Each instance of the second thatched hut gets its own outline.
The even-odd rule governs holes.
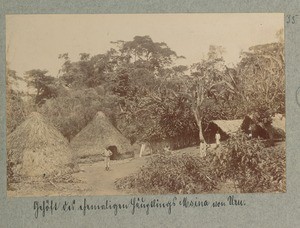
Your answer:
[[[216,142],[215,136],[217,132],[219,132],[221,137],[221,141],[228,139],[231,136],[229,135],[235,134],[241,127],[242,122],[243,124],[243,119],[239,119],[235,120],[213,120],[209,122],[208,126],[204,129],[204,134],[203,132],[206,141],[208,144],[212,144]]]
[[[82,159],[93,158],[92,161],[101,159],[101,155],[107,146],[112,150],[113,154],[111,158],[114,159],[125,158],[124,154],[133,155],[132,148],[128,139],[123,136],[112,124],[103,112],[98,112],[90,123],[73,138],[71,142],[71,146],[77,156]]]

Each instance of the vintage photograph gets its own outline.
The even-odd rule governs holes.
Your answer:
[[[7,196],[12,197],[35,196],[62,196],[187,194],[250,193],[286,193],[285,93],[284,22],[284,14],[280,13],[210,13],[196,14],[128,14],[60,15],[56,14],[34,15],[6,15],[6,104]]]

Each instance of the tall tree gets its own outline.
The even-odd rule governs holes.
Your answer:
[[[27,71],[25,74],[25,78],[28,84],[28,86],[33,86],[36,90],[35,103],[39,106],[45,103],[46,99],[48,99],[53,98],[57,96],[57,86],[55,78],[51,76],[47,75],[45,75],[49,72],[45,70],[36,69],[32,69],[34,70]]]
[[[158,71],[166,66],[168,66],[173,63],[174,60],[180,58],[185,58],[182,56],[178,56],[175,51],[171,50],[166,43],[162,42],[155,42],[148,36],[135,36],[132,41],[123,41],[111,42],[116,43],[119,47],[119,50],[123,59],[128,62],[139,62],[147,66],[148,69],[152,71]]]
[[[127,124],[121,127],[127,131],[127,135],[132,135],[132,138],[139,139],[143,141],[152,140],[156,137],[162,139],[164,134],[160,127],[158,110],[161,110],[165,104],[162,100],[163,93],[160,78],[167,77],[172,69],[170,67],[174,59],[181,58],[164,43],[155,42],[148,36],[135,36],[132,41],[120,41],[114,42],[118,47],[118,52],[117,64],[115,65],[114,72],[108,75],[111,82],[112,91],[119,97],[119,104],[121,112],[121,117],[126,120]],[[151,110],[157,110],[156,114]]]
[[[242,59],[238,66],[238,72],[243,79],[243,92],[245,97],[250,105],[248,109],[253,109],[253,106],[265,105],[272,113],[279,112],[283,113],[285,105],[284,102],[285,92],[284,79],[285,81],[284,72],[285,67],[284,58],[284,51],[282,43],[272,43],[270,44],[259,45],[249,48],[249,52],[243,52]]]
[[[280,42],[276,43],[272,43],[250,47],[248,52],[243,52],[242,58],[240,63],[238,66],[238,72],[243,79],[243,89],[245,109],[254,116],[254,121],[268,130],[271,141],[273,144],[273,135],[274,135],[271,116],[277,113],[285,114],[285,75],[284,48],[283,43]]]
[[[224,80],[225,64],[222,55],[224,52],[224,47],[211,45],[206,59],[203,59],[200,63],[193,64],[191,73],[192,79],[192,83],[190,89],[192,92],[189,96],[192,104],[191,107],[197,124],[199,129],[200,151],[200,156],[206,156],[206,143],[203,134],[203,122],[205,115],[204,111],[206,106],[205,102],[206,102],[211,98],[216,98],[221,92],[219,85],[225,85],[228,83]]]
[[[86,88],[94,88],[100,85],[104,85],[107,80],[112,80],[109,78],[111,73],[112,75],[119,62],[119,57],[116,50],[112,49],[103,54],[99,54],[92,56],[86,53],[81,53],[80,56],[79,61],[72,62],[69,57],[67,53],[59,55],[59,59],[63,59],[63,64],[60,73],[60,78],[64,81],[67,86],[75,89]]]

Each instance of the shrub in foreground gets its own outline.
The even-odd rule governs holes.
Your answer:
[[[263,192],[285,192],[285,150],[281,147],[272,147],[266,148],[262,142],[256,139],[248,140],[246,135],[242,133],[238,133],[227,140],[224,146],[224,150],[219,154],[216,155],[212,161],[212,166],[215,167],[216,172],[219,177],[224,180],[228,179],[233,180],[239,190],[244,193]]]
[[[240,132],[225,142],[221,147],[210,153],[205,158],[200,158],[198,154],[175,154],[171,155],[163,154],[158,154],[152,157],[145,166],[141,168],[139,172],[133,175],[117,180],[115,185],[120,189],[133,189],[143,194],[194,193],[217,192],[219,187],[228,180],[233,181],[236,189],[243,193],[268,192],[285,192],[286,188],[285,159],[285,148],[278,146],[266,148],[264,144],[260,141],[255,139],[249,140],[245,134]]]
[[[158,154],[152,157],[148,162],[145,167],[142,167],[139,172],[133,175],[117,180],[116,183],[117,188],[122,189],[133,189],[138,190],[139,193],[151,193],[155,194],[174,193],[194,193],[209,192],[216,188],[218,179],[205,159],[201,159],[198,155],[182,153],[184,154],[165,155],[167,154]]]

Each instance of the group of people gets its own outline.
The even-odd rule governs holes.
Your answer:
[[[110,158],[113,154],[113,153],[110,148],[109,146],[107,147],[106,147],[102,154],[104,158],[105,166],[105,170],[108,171],[110,170]],[[216,142],[216,146],[219,147],[220,143],[221,136],[218,130],[217,133],[215,135]],[[145,151],[146,144],[142,144],[140,152],[140,157],[142,156],[144,149]],[[166,151],[170,151],[170,147],[165,147],[164,150]]]

